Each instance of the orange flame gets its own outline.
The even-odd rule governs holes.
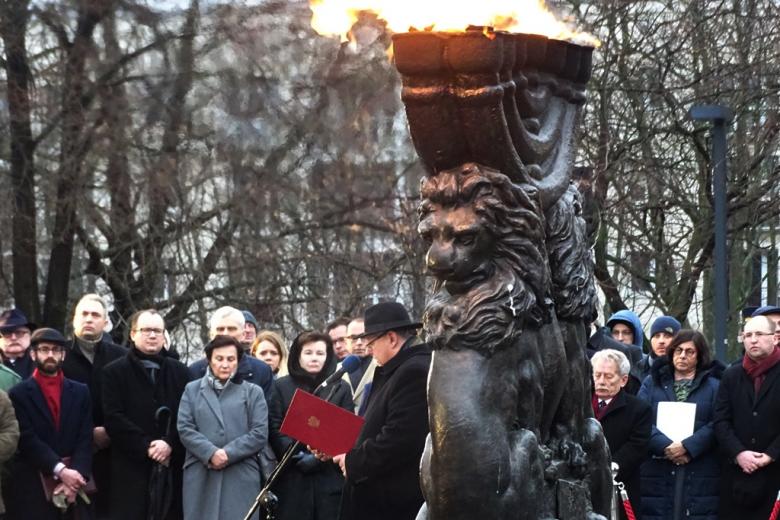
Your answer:
[[[310,6],[313,12],[312,26],[321,35],[338,36],[346,40],[351,27],[358,19],[359,13],[368,11],[385,21],[392,32],[405,32],[412,28],[420,30],[453,31],[464,31],[469,25],[490,26],[498,30],[519,33],[541,34],[556,39],[570,41],[584,45],[599,46],[599,40],[590,34],[577,32],[565,23],[559,20],[546,7],[543,0],[481,0],[465,3],[448,0],[310,0]]]

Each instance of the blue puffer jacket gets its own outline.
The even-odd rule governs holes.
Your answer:
[[[642,520],[717,520],[719,485],[719,463],[713,426],[713,412],[721,375],[725,367],[715,360],[707,369],[697,371],[687,402],[696,404],[694,434],[681,442],[692,459],[687,465],[677,466],[664,457],[664,450],[672,441],[653,425],[649,446],[650,458],[641,466]],[[662,401],[676,401],[673,386],[673,370],[666,358],[660,357],[654,362],[650,374],[643,382],[638,397],[648,402],[653,407],[653,416],[657,418],[658,403]]]

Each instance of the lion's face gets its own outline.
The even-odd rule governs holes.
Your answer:
[[[489,231],[482,219],[471,206],[444,207],[438,204],[431,204],[419,225],[419,233],[430,245],[426,257],[426,263],[429,270],[436,278],[445,283],[446,288],[452,293],[464,291],[488,277],[494,249]]]

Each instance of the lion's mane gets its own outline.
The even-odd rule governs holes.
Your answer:
[[[532,186],[513,184],[507,176],[495,170],[471,163],[424,179],[421,188],[422,201],[419,212],[420,221],[440,207],[453,208],[469,204],[486,224],[494,245],[494,254],[486,268],[487,278],[471,287],[464,293],[452,295],[446,290],[445,280],[437,280],[434,295],[426,307],[424,323],[429,342],[437,349],[472,349],[488,355],[511,344],[527,325],[537,326],[549,320],[552,304],[549,296],[550,280],[545,247],[545,223],[536,189]]]

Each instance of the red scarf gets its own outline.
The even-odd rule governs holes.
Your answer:
[[[591,402],[595,417],[600,421],[614,401],[615,396],[612,397],[612,401],[610,401],[607,405],[600,409],[598,405],[601,400],[607,401],[603,399],[597,397],[594,392],[592,395],[592,402]]]
[[[64,378],[63,372],[60,369],[55,376],[50,376],[43,374],[36,368],[33,373],[32,377],[38,384],[42,392],[53,418],[56,429],[59,430],[60,422],[60,410],[62,389]]]
[[[759,390],[765,379],[766,373],[780,361],[780,348],[775,347],[774,351],[767,357],[760,361],[756,361],[752,359],[746,354],[744,355],[742,364],[743,368],[748,376],[753,382],[755,394],[758,397]]]

